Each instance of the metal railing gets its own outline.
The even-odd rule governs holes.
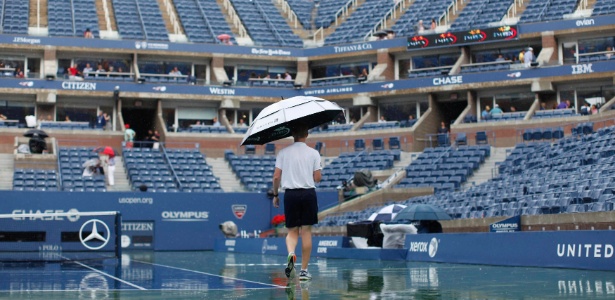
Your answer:
[[[348,0],[345,5],[338,10],[335,14],[334,16],[335,22],[335,26],[339,26],[339,19],[341,15],[346,17],[349,13],[348,12],[351,6],[356,6],[358,1],[359,0]],[[321,26],[314,34],[314,42],[316,43],[324,40],[324,26]],[[316,38],[319,31],[321,32],[321,40],[317,40]]]
[[[387,20],[391,20],[397,18],[397,15],[402,13],[411,0],[403,0],[398,2],[381,18],[379,22],[375,24],[371,30],[364,36],[363,40],[367,40],[371,36],[377,31],[381,29],[385,29],[387,28],[386,24]]]
[[[298,18],[296,14],[292,9],[286,0],[277,0],[278,3],[281,4],[283,12],[287,14],[287,16],[290,20],[290,21],[294,23],[294,28],[298,28]]]
[[[236,27],[239,32],[240,37],[244,37],[248,36],[247,31],[243,25],[241,19],[238,15],[234,8],[233,4],[228,0],[224,0],[223,2],[223,6],[227,11],[229,17],[234,26]]]
[[[170,21],[174,31],[174,34],[179,34],[181,33],[181,29],[172,5],[170,4],[170,0],[163,0],[163,2],[166,8],[167,13],[169,16]]]

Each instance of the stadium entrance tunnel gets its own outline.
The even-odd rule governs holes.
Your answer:
[[[155,122],[156,110],[152,108],[138,107],[134,107],[130,108],[122,108],[122,116],[125,124],[130,124],[130,126],[136,133],[135,141],[141,141],[145,140],[147,136],[148,130],[154,130]]]

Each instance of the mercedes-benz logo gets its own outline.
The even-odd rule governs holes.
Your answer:
[[[104,247],[108,243],[110,235],[110,231],[108,226],[102,221],[97,219],[92,219],[85,222],[81,227],[79,233],[79,237],[81,242],[83,246],[91,250],[98,250]],[[91,233],[84,238],[83,237],[83,232],[85,228],[88,228],[91,222]],[[89,242],[96,240],[103,243],[101,245],[95,246],[88,245]],[[98,224],[102,225],[105,231],[102,236],[98,231]]]

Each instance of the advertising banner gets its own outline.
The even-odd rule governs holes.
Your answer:
[[[490,232],[511,232],[520,231],[521,227],[521,217],[519,216],[516,216],[490,224]]]
[[[517,26],[502,26],[493,28],[479,29],[475,29],[464,31],[448,32],[437,34],[418,35],[412,37],[408,37],[408,42],[407,49],[413,49],[432,48],[436,47],[465,45],[492,42],[518,39],[518,33]]]

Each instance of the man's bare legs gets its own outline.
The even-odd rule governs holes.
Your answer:
[[[312,245],[312,231],[311,233],[312,226],[302,226],[301,228],[302,250],[301,256],[302,260],[302,265],[301,269],[303,270],[307,270],[311,255]]]

